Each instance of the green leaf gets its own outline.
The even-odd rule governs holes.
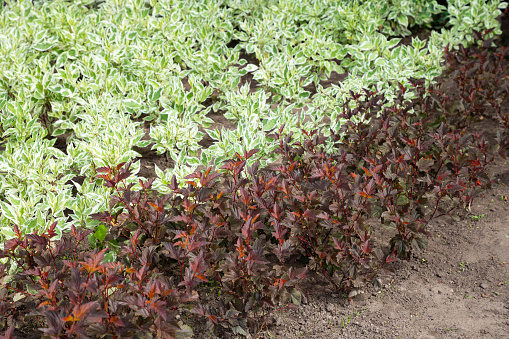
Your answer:
[[[92,43],[100,45],[102,44],[102,40],[100,36],[96,34],[88,32],[86,33],[88,38]]]
[[[408,25],[408,17],[403,14],[399,14],[397,18],[397,22],[401,25],[405,27],[409,26]]]
[[[375,66],[384,66],[386,65],[386,61],[385,58],[381,57],[378,57],[375,61],[375,63],[374,61]]]
[[[120,247],[120,246],[119,242],[115,239],[108,241],[108,245],[112,248],[115,249],[119,249]]]
[[[98,243],[98,241],[95,237],[94,234],[89,234],[88,237],[89,243],[91,247],[96,248]]]
[[[300,93],[299,94],[299,98],[303,99],[308,98],[309,98],[309,97],[311,93],[307,91],[305,91]]]
[[[163,88],[161,87],[157,88],[155,91],[151,85],[149,88],[148,99],[153,102],[157,101],[160,97],[161,97]]]
[[[127,38],[129,40],[133,40],[138,34],[138,32],[136,31],[132,31],[128,33]]]
[[[391,49],[397,45],[398,45],[401,40],[401,38],[394,38],[390,40],[389,40],[385,46],[386,47],[384,48]]]
[[[115,261],[116,257],[116,255],[112,252],[107,252],[104,257],[102,262],[104,263],[108,262],[112,262]]]
[[[258,69],[258,67],[256,65],[252,64],[248,64],[244,69],[249,72],[252,72]]]
[[[38,51],[46,51],[52,48],[53,44],[49,43],[40,43],[32,47]]]
[[[151,143],[151,141],[149,140],[140,140],[137,144],[136,142],[136,146],[142,148],[149,146]]]
[[[133,99],[126,99],[121,103],[123,104],[125,108],[132,109],[136,109],[141,107],[142,105]]]
[[[276,125],[279,119],[276,117],[272,117],[274,118],[266,119],[263,122],[263,131],[271,131]]]
[[[369,41],[365,41],[361,43],[358,47],[358,49],[362,51],[367,50],[371,50],[373,48],[373,44]]]
[[[61,95],[65,97],[70,97],[72,94],[71,90],[70,90],[66,88],[62,88],[62,90],[60,92]]]
[[[52,134],[52,136],[58,136],[66,133],[66,130],[58,128],[54,130]]]
[[[94,237],[98,240],[102,242],[105,238],[107,234],[107,229],[106,225],[103,224],[99,224],[96,228],[94,235]]]
[[[2,201],[0,201],[0,207],[2,211],[2,214],[8,218],[9,219],[14,221],[15,219],[16,214],[15,210],[12,205],[6,203]]]
[[[408,204],[410,201],[408,197],[406,195],[400,194],[399,196],[398,194],[396,201],[396,205],[401,206]]]

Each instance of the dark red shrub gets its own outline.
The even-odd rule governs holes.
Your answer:
[[[188,328],[181,326],[176,319],[177,311],[187,303],[196,299],[198,295],[177,288],[172,279],[159,274],[150,267],[154,256],[153,248],[147,247],[141,252],[137,247],[137,239],[134,235],[130,242],[122,245],[123,260],[118,262],[104,262],[106,249],[100,250],[86,250],[85,240],[90,231],[79,231],[74,228],[60,240],[55,241],[55,222],[47,231],[41,234],[34,233],[23,237],[16,227],[17,237],[5,243],[0,257],[10,259],[18,265],[18,273],[13,276],[6,275],[6,265],[3,265],[1,274],[3,290],[11,293],[4,293],[0,308],[10,326],[18,325],[30,318],[35,318],[40,330],[46,336],[53,338],[90,337],[132,337],[139,333],[151,332],[163,337],[172,337],[189,333]]]
[[[507,46],[499,47],[492,47],[494,39],[485,39],[486,35],[494,30],[490,29],[482,32],[473,30],[473,34],[477,43],[467,48],[461,46],[459,51],[451,51],[447,45],[445,52],[445,58],[448,71],[448,76],[453,82],[453,86],[458,89],[447,94],[440,89],[436,91],[441,97],[437,101],[443,114],[448,115],[460,128],[469,125],[471,121],[477,120],[485,115],[496,119],[503,123],[508,128],[509,112],[502,112],[502,106],[507,100],[509,92],[509,73],[506,66],[509,50]]]

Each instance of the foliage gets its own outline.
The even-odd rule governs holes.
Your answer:
[[[99,222],[94,230],[77,230],[74,226],[57,241],[56,221],[45,231],[24,235],[18,226],[14,227],[15,238],[6,241],[0,256],[9,261],[2,266],[0,309],[9,327],[3,336],[12,337],[16,327],[30,318],[47,337],[96,336],[135,336],[148,332],[158,336],[184,337],[192,334],[190,326],[178,319],[204,317],[218,336],[225,326],[238,334],[247,335],[256,331],[270,313],[287,306],[298,306],[305,297],[303,292],[308,269],[319,272],[336,288],[353,297],[368,283],[379,284],[378,274],[394,261],[408,259],[412,250],[426,247],[427,226],[433,219],[443,216],[458,217],[458,212],[468,208],[477,195],[494,182],[488,168],[498,154],[504,156],[509,146],[505,121],[500,114],[500,99],[507,93],[506,72],[502,64],[507,48],[492,50],[490,38],[482,42],[490,32],[474,32],[481,44],[454,53],[446,48],[446,57],[459,93],[446,96],[442,88],[426,87],[423,80],[412,82],[417,99],[408,101],[405,87],[400,84],[396,97],[390,100],[373,91],[366,90],[361,94],[350,93],[351,100],[341,107],[341,118],[346,121],[337,132],[301,131],[305,139],[296,140],[281,126],[272,138],[278,141],[275,151],[281,159],[278,165],[262,166],[257,161],[249,167],[248,162],[259,150],[241,153],[224,162],[219,172],[208,168],[185,176],[185,185],[172,178],[165,196],[152,188],[155,179],[133,182],[130,163],[97,168],[97,179],[110,193],[108,210],[90,215]],[[482,133],[468,129],[472,121],[484,115],[502,123],[499,136],[489,142]],[[389,248],[376,242],[373,234],[389,231]],[[493,114],[480,108],[483,99],[492,105]],[[465,110],[455,110],[463,102]]]
[[[156,333],[158,337],[176,338],[192,336],[190,328],[178,323],[176,317],[178,308],[196,299],[197,295],[185,290],[178,289],[172,278],[157,273],[152,266],[154,259],[154,248],[146,247],[141,250],[137,245],[137,235],[132,236],[129,243],[122,245],[123,263],[105,261],[105,250],[83,251],[84,240],[92,231],[74,229],[56,242],[53,238],[56,236],[54,223],[45,233],[39,234],[35,232],[23,237],[19,228],[15,227],[16,237],[5,243],[1,256],[17,263],[20,269],[15,275],[6,274],[6,266],[2,265],[2,301],[0,308],[10,329],[4,334],[11,339],[13,330],[29,317],[34,318],[36,325],[45,337],[54,338],[89,337],[102,337],[106,335],[114,337],[135,337],[147,331]]]
[[[69,181],[79,176],[92,176],[96,168],[115,165],[141,156],[135,149],[150,146],[173,161],[174,167],[163,171],[158,169],[154,188],[165,193],[174,173],[180,183],[199,166],[217,165],[249,149],[261,149],[256,158],[262,166],[274,161],[277,144],[270,134],[277,126],[285,125],[285,131],[299,140],[304,137],[300,129],[310,130],[329,124],[336,133],[344,121],[340,108],[349,98],[349,91],[360,92],[362,88],[375,89],[390,99],[395,97],[398,82],[410,87],[410,78],[425,78],[430,85],[441,72],[442,49],[448,43],[453,47],[470,41],[463,25],[470,20],[478,28],[494,28],[492,34],[500,34],[499,24],[495,19],[506,3],[498,1],[451,1],[447,11],[435,1],[382,0],[362,1],[338,0],[302,1],[188,0],[52,1],[9,0],[0,3],[0,123],[1,142],[0,169],[0,238],[14,238],[13,225],[18,225],[23,233],[46,229],[57,220],[57,235],[74,225],[93,227],[97,224],[87,215],[105,210],[109,191],[94,180],[83,185]],[[450,25],[440,33],[433,31],[427,44],[416,38],[410,47],[402,45],[399,37],[409,35],[413,29],[429,27],[435,15],[449,15]],[[323,82],[334,72],[348,75],[342,84],[324,88]],[[211,113],[224,116],[233,128],[216,129]],[[210,148],[200,147],[206,135],[213,139]]]
[[[274,246],[263,222],[262,209],[257,207],[253,190],[240,175],[251,152],[237,162],[227,165],[231,173],[224,175],[224,190],[219,188],[218,175],[209,170],[191,175],[187,179],[199,178],[198,184],[192,180],[187,188],[178,188],[175,176],[171,187],[172,193],[162,197],[154,197],[151,188],[153,179],[140,183],[140,191],[132,191],[133,185],[127,182],[130,164],[97,169],[105,186],[113,188],[115,192],[110,201],[111,212],[97,213],[91,217],[106,223],[98,225],[95,230],[78,231],[74,228],[60,240],[54,241],[56,222],[43,234],[33,233],[24,237],[17,226],[15,230],[17,237],[6,242],[1,257],[9,259],[15,274],[8,275],[8,266],[3,266],[2,280],[3,298],[2,309],[10,326],[26,316],[38,318],[40,330],[50,337],[59,338],[77,335],[126,337],[148,332],[171,337],[190,334],[189,328],[177,322],[177,315],[191,312],[205,317],[215,324],[230,324],[234,332],[247,335],[250,330],[256,330],[267,311],[288,303],[300,304],[302,296],[299,282],[305,278],[307,269],[286,266],[283,259],[280,265],[272,265],[271,258]],[[197,287],[206,283],[219,288],[219,307],[194,302],[198,299]],[[32,306],[39,311],[23,314],[21,305]],[[83,241],[88,235],[94,249],[86,250]],[[270,185],[256,192],[260,196],[273,189]]]
[[[473,34],[473,29],[480,32],[494,29],[496,30],[490,34],[489,38],[494,37],[492,36],[501,34],[497,29],[497,18],[501,13],[501,9],[508,7],[506,2],[495,1],[491,0],[487,1],[481,0],[447,0],[449,19],[448,25],[450,29],[449,32],[442,28],[442,37],[446,43],[457,48],[461,45],[464,47],[471,45],[474,41],[480,39]]]
[[[484,189],[490,187],[494,180],[488,173],[488,165],[494,161],[497,154],[504,156],[506,143],[499,140],[490,145],[481,132],[471,132],[453,123],[443,116],[439,100],[432,87],[428,96],[424,96],[427,91],[420,83],[415,83],[419,98],[412,112],[409,106],[384,108],[379,98],[368,92],[366,96],[370,101],[361,101],[356,109],[346,109],[344,114],[348,117],[361,114],[366,119],[358,122],[349,121],[341,129],[342,134],[336,137],[349,156],[353,157],[352,162],[367,175],[366,183],[370,182],[369,191],[365,190],[359,193],[364,198],[368,197],[375,207],[368,211],[368,215],[380,216],[382,224],[397,231],[390,242],[392,247],[400,257],[406,258],[412,248],[425,248],[426,225],[433,219],[445,215],[454,216],[453,212],[470,206],[473,199]],[[405,95],[401,92],[397,102],[402,103]],[[359,94],[352,99],[358,100]]]
[[[154,0],[98,1],[12,1],[0,2],[0,238],[5,241],[0,254],[0,311],[9,339],[27,322],[49,337],[187,337],[197,316],[205,318],[218,336],[224,327],[243,335],[257,331],[270,312],[301,304],[308,269],[321,273],[334,287],[353,297],[368,283],[378,283],[377,275],[393,262],[425,246],[429,221],[441,216],[457,217],[492,180],[488,168],[498,154],[504,156],[509,145],[509,115],[501,109],[508,92],[505,48],[494,49],[494,36],[501,33],[496,18],[506,2],[450,0],[447,10],[433,1],[334,1]],[[129,162],[142,155],[134,150],[148,146],[175,162],[173,168],[163,171],[156,167],[156,179],[138,180],[139,162]],[[447,16],[448,25],[425,41],[415,38],[405,46],[399,37],[411,34],[410,30],[430,26],[436,15]],[[470,130],[472,122],[487,118],[500,122],[497,138]],[[448,91],[434,83],[443,70],[442,55],[444,48],[449,76],[457,91]],[[347,75],[343,83],[325,88],[324,81],[334,72]],[[211,117],[221,115],[234,127],[218,129]],[[373,234],[389,231],[389,245],[374,242]],[[206,135],[213,141],[209,148],[200,147]]]
[[[487,110],[489,106],[495,112],[494,117],[507,128],[508,114],[501,111],[501,106],[507,99],[509,92],[509,82],[504,60],[509,53],[508,47],[491,48],[494,38],[487,39],[492,29],[481,32],[473,30],[475,41],[479,44],[468,48],[460,47],[459,51],[454,53],[446,46],[445,55],[450,76],[459,92],[447,95],[438,91],[441,96],[442,112],[451,115],[456,115],[460,126],[468,126],[471,122],[491,113]]]

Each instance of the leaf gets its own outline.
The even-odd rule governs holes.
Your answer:
[[[40,43],[32,47],[38,51],[46,51],[52,48],[53,46],[53,44],[49,43]]]
[[[430,167],[434,164],[434,161],[432,159],[426,158],[422,158],[418,160],[417,165],[417,166],[421,171],[428,172]]]
[[[361,248],[364,253],[367,254],[371,252],[370,240],[369,239],[365,241]]]
[[[296,289],[294,287],[290,293],[293,304],[300,306],[301,305],[302,297],[301,293]]]
[[[278,123],[279,119],[278,117],[271,117],[273,118],[263,120],[262,125],[263,123],[263,131],[271,131],[275,128],[277,123]]]
[[[403,206],[409,204],[410,200],[409,199],[406,195],[402,194],[397,195],[396,204],[398,206]]]
[[[373,48],[373,44],[369,41],[363,41],[357,48],[362,51],[369,50],[371,50]]]
[[[151,85],[150,88],[148,95],[148,99],[153,102],[157,101],[162,96],[162,92],[163,88],[162,87],[158,87],[155,91]]]
[[[248,64],[244,69],[248,72],[252,72],[257,70],[258,68],[259,67],[253,64]]]
[[[417,237],[412,240],[412,246],[417,250],[422,250],[426,248],[428,244],[427,238]]]
[[[159,206],[151,202],[148,202],[149,205],[155,209],[158,213],[162,213],[163,211],[163,207],[161,206]]]
[[[240,325],[233,327],[233,331],[235,334],[239,334],[244,336],[247,337],[249,335],[247,331],[247,326],[245,329],[241,326]]]
[[[13,301],[16,302],[20,300],[25,298],[26,296],[25,294],[21,293],[19,293],[19,292],[15,294],[13,298]]]
[[[391,263],[396,262],[400,260],[398,257],[392,255],[388,255],[390,256],[387,256],[386,261],[387,263]]]
[[[113,263],[115,261],[116,257],[116,256],[113,252],[109,252],[105,254],[103,261],[103,263]]]
[[[16,214],[16,209],[10,204],[5,203],[4,201],[0,201],[0,207],[2,211],[2,214],[9,219],[15,222],[17,213]]]
[[[386,59],[382,57],[379,57],[375,59],[374,64],[376,66],[385,66],[387,63]]]
[[[15,327],[13,326],[9,326],[7,330],[0,336],[0,339],[15,339],[14,332]]]
[[[123,104],[125,108],[130,109],[136,109],[142,107],[142,105],[133,99],[126,99],[122,101],[122,105]]]
[[[92,273],[96,271],[104,265],[101,265],[101,264],[104,258],[105,253],[106,249],[104,249],[97,253],[92,253],[90,257],[85,261],[80,261],[79,263],[90,273]]]
[[[83,304],[79,305],[81,304],[76,305],[73,309],[73,315],[74,321],[77,321],[82,319],[89,313],[93,310],[97,309],[99,305],[97,301],[93,301]]]
[[[408,25],[408,18],[407,16],[403,14],[399,14],[397,18],[397,22],[401,25],[405,27],[409,26]]]
[[[182,339],[194,337],[194,333],[191,327],[181,322],[178,323],[180,329],[176,330],[175,335],[176,338],[178,339]]]
[[[94,233],[94,237],[98,240],[102,242],[105,238],[107,234],[107,226],[103,224],[98,224],[100,225],[96,226],[96,229]]]
[[[96,34],[89,32],[86,33],[86,34],[89,40],[90,41],[95,44],[101,45],[102,44],[102,40],[100,36]]]
[[[19,246],[21,243],[22,242],[18,239],[8,239],[4,244],[4,250],[7,251],[14,251],[18,245]]]

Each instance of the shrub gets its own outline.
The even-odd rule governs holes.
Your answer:
[[[38,327],[45,337],[56,338],[87,337],[101,337],[107,335],[115,338],[124,337],[133,337],[147,331],[154,333],[159,337],[183,337],[193,334],[189,327],[179,324],[176,317],[178,309],[197,298],[197,294],[185,289],[178,289],[172,278],[159,273],[153,265],[155,252],[153,247],[146,247],[141,250],[138,245],[138,234],[134,234],[128,243],[121,245],[122,260],[117,262],[105,261],[106,249],[87,249],[85,240],[91,231],[74,229],[59,240],[54,241],[56,222],[43,234],[32,233],[22,238],[19,228],[15,229],[17,237],[6,242],[0,257],[9,259],[18,265],[18,272],[9,276],[6,271],[6,264],[2,266],[2,289],[3,299],[0,305],[1,312],[6,315],[7,323],[10,327],[5,336],[11,339],[14,328],[31,318],[35,319],[31,326]]]
[[[493,117],[500,121],[507,130],[509,120],[508,113],[501,112],[501,106],[507,99],[509,92],[508,72],[505,66],[505,59],[509,52],[508,46],[493,48],[494,38],[488,39],[486,38],[494,29],[481,31],[472,30],[477,44],[468,48],[460,47],[459,51],[452,52],[447,45],[444,52],[448,70],[449,76],[458,90],[447,95],[442,91],[436,91],[442,97],[438,102],[443,113],[456,118],[455,122],[461,126],[466,126],[488,113],[487,109],[491,107],[494,112]]]

